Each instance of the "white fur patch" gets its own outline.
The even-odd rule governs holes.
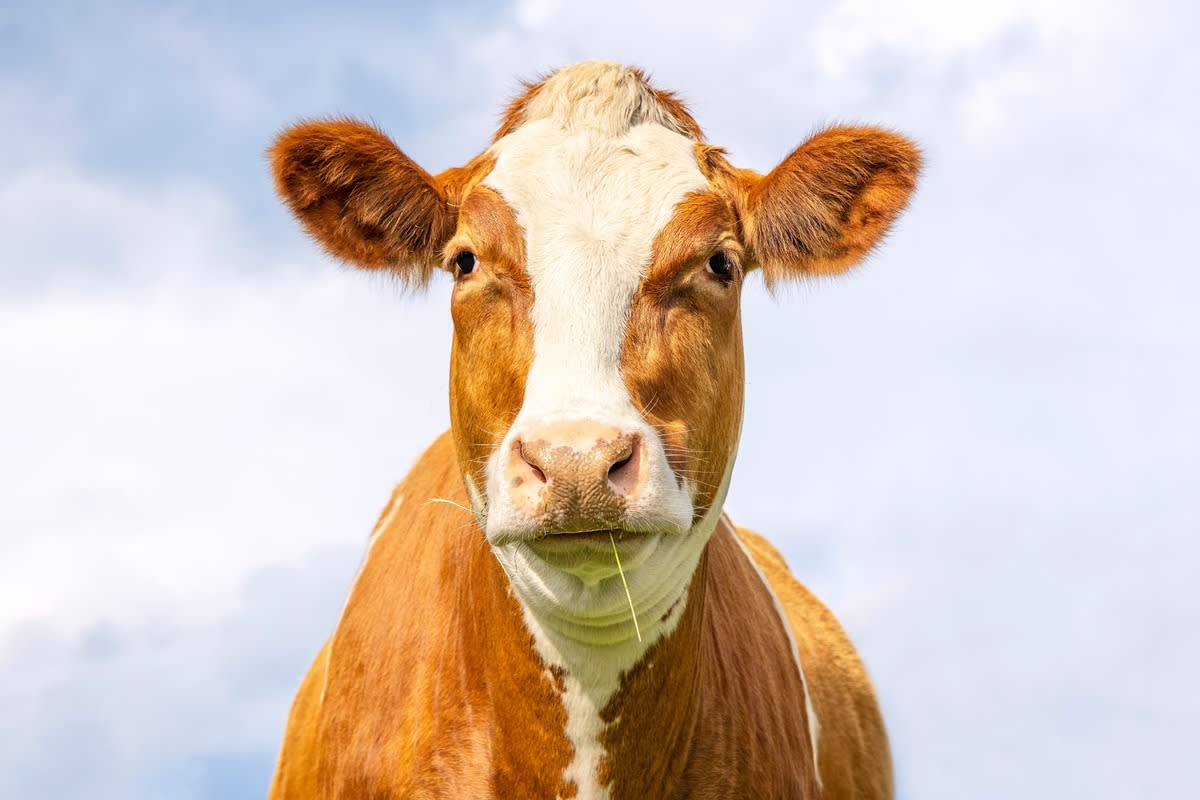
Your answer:
[[[648,483],[626,512],[630,525],[644,529],[684,531],[689,527],[693,510],[689,487],[680,484],[668,464],[660,437],[635,409],[624,382],[620,360],[633,297],[649,266],[654,238],[672,218],[680,200],[708,185],[696,162],[693,140],[661,125],[650,111],[631,113],[629,97],[616,104],[583,95],[581,87],[631,84],[624,93],[644,101],[647,90],[632,74],[613,65],[586,64],[551,77],[527,109],[527,122],[492,146],[496,164],[484,183],[497,191],[511,207],[526,236],[527,269],[533,289],[533,361],[526,381],[524,405],[488,466],[486,533],[493,543],[508,533],[528,528],[531,520],[506,496],[501,457],[526,425],[566,419],[587,419],[640,435],[647,455]]]
[[[732,456],[714,505],[688,534],[658,534],[645,537],[645,545],[632,560],[622,559],[634,608],[641,622],[642,640],[636,638],[626,595],[617,575],[590,586],[567,572],[550,567],[523,542],[495,548],[496,555],[522,604],[526,626],[533,634],[537,651],[547,665],[563,667],[565,690],[562,699],[567,715],[566,734],[575,751],[563,777],[577,786],[577,800],[607,800],[610,792],[598,779],[598,769],[604,751],[599,739],[605,727],[599,714],[619,688],[621,675],[636,666],[652,643],[674,631],[687,605],[689,586],[701,552],[718,523],[732,473]]]
[[[627,68],[615,62],[605,61],[590,61],[576,64],[561,70],[549,77],[527,105],[522,118],[523,123],[542,119],[551,120],[567,131],[590,130],[604,136],[619,137],[632,127],[645,123],[652,123],[679,134],[687,133],[660,103],[650,87]]]
[[[563,777],[575,784],[579,800],[607,799],[609,790],[598,781],[597,770],[602,754],[600,712],[619,687],[621,674],[636,665],[652,643],[674,629],[686,605],[686,592],[703,549],[716,525],[729,476],[705,519],[693,527],[693,489],[670,469],[660,437],[635,408],[625,384],[620,361],[633,298],[650,264],[653,242],[686,196],[709,186],[697,163],[693,145],[643,82],[623,67],[594,62],[566,69],[549,78],[527,106],[521,125],[493,145],[494,168],[483,182],[504,197],[525,232],[528,275],[533,289],[533,356],[521,411],[489,462],[486,498],[473,496],[479,518],[518,599],[543,661],[564,668],[567,734],[576,752]],[[630,595],[628,600],[610,550],[590,544],[573,553],[552,552],[509,537],[534,526],[534,521],[506,495],[502,458],[525,426],[582,418],[642,436],[648,482],[626,509],[626,527],[651,533],[626,537],[618,544]],[[629,599],[641,624],[642,640],[636,639]]]

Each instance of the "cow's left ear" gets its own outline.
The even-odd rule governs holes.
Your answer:
[[[753,259],[763,268],[767,282],[805,275],[827,275],[839,273],[854,265],[881,241],[913,192],[922,161],[916,145],[898,134],[871,127],[834,127],[817,134],[790,154],[766,176],[751,175],[745,178],[744,228]]]

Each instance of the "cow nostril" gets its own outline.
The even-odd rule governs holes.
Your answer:
[[[609,470],[609,475],[610,479],[618,472],[630,463],[633,454],[631,453],[613,464]]]
[[[609,468],[607,477],[612,488],[620,495],[628,495],[638,483],[638,476],[639,440],[635,437],[630,437],[627,441],[626,450]]]
[[[520,461],[524,463],[529,469],[537,480],[544,484],[547,480],[545,473],[541,467],[537,464],[534,459],[526,452],[525,443],[520,441],[514,443],[513,448]]]

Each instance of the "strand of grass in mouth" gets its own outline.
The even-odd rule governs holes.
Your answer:
[[[642,637],[635,610],[627,582],[625,577],[612,531],[610,529],[608,532],[613,551],[614,557],[628,601],[638,641],[642,642]]]

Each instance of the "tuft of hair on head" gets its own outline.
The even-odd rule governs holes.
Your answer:
[[[673,93],[655,88],[644,70],[608,61],[587,61],[565,67],[522,84],[522,90],[510,103],[503,114],[493,142],[498,141],[524,124],[541,119],[552,120],[563,128],[600,130],[610,135],[619,135],[636,125],[647,122],[657,124],[698,141],[703,141],[703,133],[683,102]]]
[[[343,118],[302,122],[284,131],[267,151],[277,192],[308,234],[333,256],[361,269],[389,271],[410,287],[424,287],[439,264],[442,246],[453,234],[457,215],[444,187],[404,153],[378,127],[356,120]]]

